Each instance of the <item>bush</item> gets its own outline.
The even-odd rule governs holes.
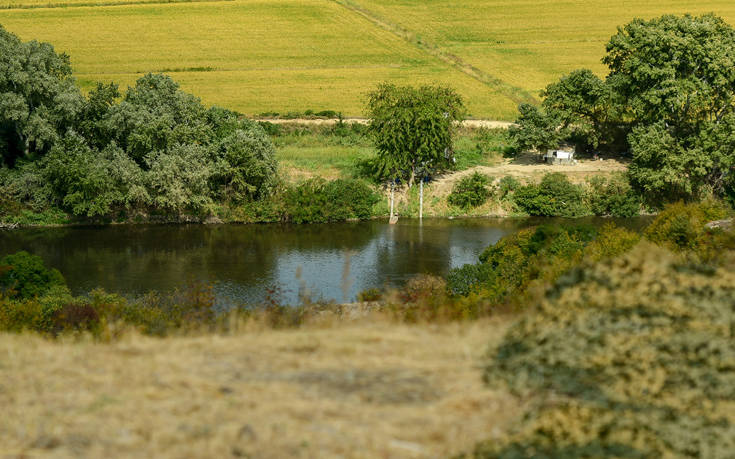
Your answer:
[[[595,261],[619,255],[628,251],[639,241],[639,235],[610,224],[600,229],[585,225],[567,226],[544,225],[534,228],[525,229],[504,238],[486,249],[479,257],[480,263],[451,270],[447,278],[448,293],[454,297],[473,297],[475,301],[483,301],[490,308],[508,302],[513,306],[525,306],[533,296],[542,293],[544,289],[571,268],[588,260]]]
[[[455,296],[467,296],[471,293],[479,291],[481,287],[489,283],[493,276],[494,272],[489,264],[482,263],[477,264],[467,264],[458,268],[452,269],[447,276],[447,290],[450,295]]]
[[[565,175],[561,173],[549,173],[544,176],[539,184],[531,184],[521,187],[515,192],[514,201],[521,210],[532,216],[578,217],[589,214],[589,209],[585,206],[583,188],[570,183]]]
[[[521,187],[521,183],[513,176],[505,176],[500,179],[499,184],[499,198],[504,199],[511,195],[518,189]]]
[[[286,191],[283,196],[285,211],[284,220],[296,223],[319,223],[369,218],[372,214],[372,207],[378,202],[379,198],[373,189],[362,181],[349,179],[340,179],[329,182],[319,179],[311,179]]]
[[[177,145],[169,151],[156,151],[148,155],[146,159],[149,169],[146,175],[146,179],[152,201],[156,207],[175,214],[181,214],[188,211],[201,212],[212,203],[209,187],[209,181],[213,173],[212,167],[206,160],[206,149],[196,145]]]
[[[25,251],[22,251],[0,258],[0,292],[9,298],[26,299],[41,296],[47,293],[54,287],[66,287],[65,279],[58,270],[46,268],[42,259]]]
[[[664,245],[671,249],[679,251],[686,250],[696,250],[705,246],[707,238],[712,232],[705,227],[706,223],[725,218],[733,212],[723,203],[718,201],[706,201],[698,204],[687,204],[680,202],[666,206],[663,210],[645,231],[645,236],[650,240],[658,244]]]
[[[222,139],[214,150],[214,172],[212,180],[215,190],[219,190],[221,197],[237,202],[260,199],[268,195],[276,188],[277,164],[275,158],[275,148],[263,129],[256,124],[241,122],[237,130]]]
[[[383,298],[383,293],[380,289],[376,288],[371,288],[362,291],[358,293],[357,298],[358,302],[374,302],[379,301]]]
[[[533,396],[531,407],[519,428],[503,441],[478,445],[475,457],[500,458],[535,457],[729,457],[735,449],[735,420],[729,407],[735,398],[735,367],[732,363],[735,347],[730,326],[735,320],[735,273],[732,268],[703,272],[681,263],[680,259],[663,249],[643,243],[627,255],[588,268],[574,270],[562,278],[535,314],[527,315],[510,329],[486,370],[485,380],[494,387],[503,386],[520,396]]]
[[[593,214],[601,216],[626,217],[631,217],[639,215],[641,206],[641,199],[633,190],[625,177],[619,176],[608,179],[596,176],[590,179],[587,194],[587,199],[590,210]]]
[[[463,177],[454,187],[448,198],[448,202],[453,205],[467,209],[484,204],[493,193],[491,186],[492,180],[485,175],[476,172],[471,175]]]

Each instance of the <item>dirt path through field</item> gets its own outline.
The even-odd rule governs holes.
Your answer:
[[[263,121],[275,124],[293,124],[316,125],[324,125],[328,126],[337,124],[340,121],[336,119],[316,119],[306,118],[284,119],[259,118],[255,121]],[[491,120],[479,120],[472,119],[462,121],[462,126],[470,128],[507,128],[513,124],[512,122]],[[342,121],[346,123],[350,123],[367,124],[369,120],[365,118],[344,118]]]

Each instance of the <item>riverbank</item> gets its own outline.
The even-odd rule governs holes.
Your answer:
[[[544,175],[551,173],[562,173],[570,183],[585,186],[595,177],[610,179],[627,171],[627,164],[615,158],[603,160],[583,160],[574,165],[554,166],[538,163],[531,153],[514,158],[496,158],[487,164],[479,164],[457,171],[451,171],[440,175],[424,186],[423,215],[427,217],[447,218],[478,217],[497,218],[529,216],[507,199],[497,196],[476,207],[466,208],[451,205],[447,198],[460,180],[473,174],[478,173],[488,177],[492,186],[497,188],[502,178],[511,177],[521,184],[538,183]],[[139,212],[117,218],[87,218],[70,215],[58,209],[36,212],[26,209],[12,214],[0,212],[0,230],[27,227],[49,227],[103,225],[170,224],[244,224],[274,221],[270,210],[261,215],[262,211],[251,207],[217,204],[207,213],[200,215],[150,215]],[[413,188],[399,187],[395,193],[395,210],[399,217],[415,218],[419,216],[419,186]],[[374,187],[380,198],[369,211],[365,211],[362,219],[379,219],[388,217],[390,206],[390,193],[387,187]],[[314,171],[307,168],[293,168],[283,172],[288,186],[294,186],[313,177]],[[336,179],[352,180],[347,174],[339,174],[344,176]],[[347,217],[346,221],[359,219]]]
[[[475,322],[438,325],[404,325],[374,318],[368,321],[307,327],[295,330],[258,329],[227,335],[186,336],[157,339],[131,334],[111,344],[85,341],[51,341],[32,335],[0,334],[0,347],[3,351],[0,399],[5,415],[0,420],[0,456],[47,455],[62,457],[146,456],[151,457],[382,457],[444,457],[471,450],[476,442],[501,435],[520,413],[518,400],[504,392],[488,388],[482,381],[481,370],[488,349],[498,344],[510,320],[499,317]]]

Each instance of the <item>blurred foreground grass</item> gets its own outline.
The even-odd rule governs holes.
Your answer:
[[[59,340],[53,341],[29,334],[0,334],[0,402],[4,415],[0,419],[0,456],[109,457],[439,457],[466,451],[479,440],[501,435],[519,411],[516,399],[505,392],[486,388],[481,379],[481,363],[489,342],[498,343],[509,321],[501,317],[470,322],[435,325],[406,325],[376,318],[335,326],[327,323],[286,330],[256,327],[248,333],[152,338],[129,334],[111,343]]]

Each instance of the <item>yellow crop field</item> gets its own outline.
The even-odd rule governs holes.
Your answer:
[[[206,104],[217,104],[249,114],[330,109],[355,117],[363,113],[365,93],[383,80],[400,84],[441,83],[453,86],[466,98],[472,117],[513,120],[518,102],[536,98],[539,90],[568,71],[585,66],[603,74],[604,44],[618,26],[636,17],[651,17],[666,13],[692,13],[715,12],[731,22],[735,19],[735,2],[728,0],[683,1],[535,0],[281,0],[179,1],[154,3],[149,0],[0,0],[0,24],[23,39],[47,41],[71,57],[76,76],[83,89],[97,82],[117,81],[124,88],[146,72],[167,72],[188,91],[199,95]]]
[[[384,79],[401,84],[442,82],[453,86],[468,98],[471,112],[476,116],[501,117],[513,110],[515,103],[394,35],[376,27],[368,20],[333,2],[321,0],[245,0],[224,2],[124,5],[120,6],[19,9],[0,11],[0,24],[25,40],[34,39],[51,42],[59,50],[70,54],[77,78],[84,87],[95,81],[115,81],[128,85],[145,72],[162,71],[169,73],[187,90],[200,96],[205,103],[220,105],[247,113],[312,109],[335,109],[350,115],[362,114],[365,93]]]
[[[605,44],[616,31],[617,26],[625,24],[637,17],[647,19],[666,14],[701,14],[713,12],[721,16],[731,24],[735,23],[735,3],[731,0],[618,0],[467,0],[459,1],[437,0],[344,0],[344,4],[360,10],[377,20],[409,32],[426,47],[434,46],[491,75],[509,85],[526,90],[535,95],[547,85],[572,70],[583,67],[591,69],[602,76],[606,70],[600,62],[605,52]]]

